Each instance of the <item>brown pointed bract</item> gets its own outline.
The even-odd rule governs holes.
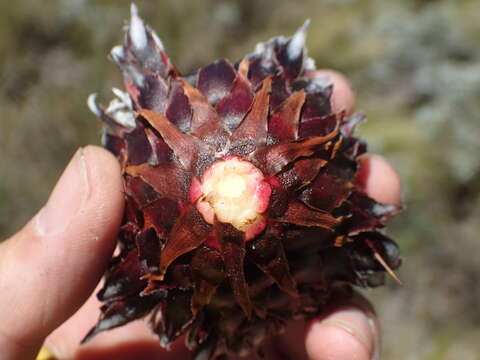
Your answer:
[[[300,122],[301,110],[304,104],[306,93],[302,90],[294,93],[283,102],[278,109],[272,113],[269,123],[269,134],[274,140],[276,142],[292,141],[298,139],[298,130]]]
[[[211,230],[211,226],[206,223],[194,206],[190,205],[187,208],[177,221],[170,232],[169,237],[165,246],[162,250],[160,256],[160,278],[164,275],[169,265],[179,257],[188,252],[195,249],[205,242],[207,236]]]
[[[331,112],[332,86],[311,77],[314,66],[304,46],[307,23],[290,38],[278,37],[258,45],[255,51],[234,64],[221,59],[188,76],[182,76],[171,62],[159,38],[139,17],[136,7],[132,5],[132,19],[126,30],[125,44],[112,49],[112,58],[123,74],[126,93],[114,90],[118,98],[108,107],[98,106],[91,97],[88,105],[104,122],[103,144],[120,160],[124,179],[126,210],[118,238],[118,251],[111,261],[98,297],[104,304],[98,324],[86,335],[85,342],[101,332],[149,315],[151,330],[158,335],[160,345],[167,348],[183,334],[195,360],[225,359],[260,351],[266,335],[276,335],[290,320],[317,316],[335,302],[338,285],[377,286],[382,284],[385,271],[394,276],[401,262],[396,244],[383,234],[385,222],[400,210],[400,206],[378,204],[357,186],[358,157],[367,151],[365,143],[352,135],[356,126],[365,116]]]
[[[222,224],[216,221],[215,228],[215,234],[220,240],[223,259],[225,266],[225,272],[233,291],[233,293],[238,303],[247,317],[250,318],[252,313],[252,306],[245,277],[244,270],[245,247],[244,240],[245,235],[228,224]]]
[[[230,145],[229,154],[245,156],[253,152],[255,149],[264,147],[266,145],[267,135],[268,112],[269,106],[269,100],[271,89],[271,79],[267,78],[263,82],[262,88],[257,93],[254,98],[252,106],[249,112],[234,131],[230,138]]]

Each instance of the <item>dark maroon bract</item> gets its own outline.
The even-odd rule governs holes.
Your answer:
[[[96,105],[94,95],[89,100],[89,106],[104,122],[103,145],[118,157],[123,170],[126,209],[118,240],[118,252],[109,265],[104,286],[97,296],[104,304],[99,322],[86,337],[85,342],[100,332],[148,315],[152,329],[159,337],[161,346],[167,347],[183,334],[196,359],[215,359],[247,354],[259,350],[264,339],[279,332],[289,320],[315,316],[323,311],[327,303],[335,302],[335,289],[352,285],[364,287],[382,285],[385,273],[400,266],[397,245],[381,232],[385,222],[399,210],[399,206],[379,204],[365,194],[355,182],[359,156],[366,152],[366,144],[353,136],[354,127],[363,120],[363,116],[332,112],[331,102],[332,86],[327,79],[311,77],[315,67],[304,46],[307,23],[290,38],[280,37],[258,44],[254,52],[235,64],[221,59],[188,76],[182,76],[170,61],[159,38],[138,16],[134,5],[124,44],[113,49],[111,55],[123,74],[126,93],[114,88],[116,98],[106,109]]]

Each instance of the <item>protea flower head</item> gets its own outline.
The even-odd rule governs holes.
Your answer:
[[[160,344],[166,348],[181,335],[186,335],[186,343],[198,360],[249,354],[258,348],[267,336],[277,334],[288,320],[311,317],[321,313],[326,303],[334,301],[334,288],[345,285],[376,286],[383,283],[385,272],[397,268],[400,262],[396,244],[381,232],[386,220],[398,211],[398,206],[382,205],[367,196],[355,182],[359,156],[366,151],[366,143],[352,136],[355,126],[364,120],[362,114],[333,113],[331,104],[332,84],[308,74],[316,68],[304,46],[308,22],[290,38],[278,37],[257,45],[255,51],[234,64],[222,59],[202,68],[195,74],[184,76],[172,64],[159,37],[138,16],[136,7],[132,6],[131,20],[126,30],[124,45],[112,48],[111,57],[122,71],[126,93],[114,88],[116,97],[106,109],[97,105],[93,95],[89,100],[90,109],[104,122],[103,145],[116,155],[123,169],[126,209],[118,240],[118,253],[111,261],[99,298],[104,304],[99,322],[85,338],[149,315],[152,330],[159,336]]]

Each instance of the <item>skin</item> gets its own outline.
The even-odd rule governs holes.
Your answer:
[[[159,348],[157,340],[142,321],[137,321],[123,327],[101,334],[84,346],[79,346],[80,340],[97,319],[99,303],[93,295],[113,251],[116,237],[123,211],[122,183],[119,166],[115,158],[101,147],[87,146],[76,153],[60,178],[45,206],[17,233],[0,245],[0,317],[2,324],[0,331],[0,345],[2,359],[11,360],[34,359],[43,342],[60,359],[86,360],[91,359],[153,359],[164,360],[189,358],[180,340],[169,353]],[[380,330],[373,310],[366,300],[357,294],[353,299],[338,302],[322,316],[307,323],[292,321],[284,334],[267,342],[266,359],[358,360],[379,359]],[[395,170],[381,156],[369,155],[362,158],[358,183],[370,196],[383,203],[399,203],[401,190],[399,178]],[[352,112],[356,95],[343,75],[331,70],[321,70],[309,76],[329,76],[334,85],[332,104],[335,111]]]

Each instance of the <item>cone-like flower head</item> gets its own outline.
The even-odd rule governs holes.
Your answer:
[[[335,290],[340,285],[378,286],[382,283],[385,269],[395,269],[400,263],[396,245],[381,232],[386,220],[398,211],[398,207],[378,204],[357,187],[355,179],[359,156],[366,151],[365,143],[353,136],[354,127],[363,120],[363,116],[332,112],[331,101],[332,85],[325,79],[310,76],[315,67],[304,46],[308,21],[290,38],[278,37],[257,45],[255,51],[234,64],[226,60],[219,60],[185,77],[173,66],[159,38],[139,17],[136,7],[132,6],[131,20],[126,30],[124,45],[112,48],[111,57],[122,71],[126,93],[114,88],[116,97],[106,109],[96,104],[94,95],[88,100],[89,108],[104,121],[103,145],[116,155],[122,166],[125,186],[126,210],[118,241],[120,253],[112,260],[103,288],[98,295],[104,303],[100,321],[87,336],[86,340],[98,333],[150,314],[152,330],[158,334],[161,345],[167,347],[180,335],[187,334],[186,341],[198,359],[210,359],[237,354],[244,355],[258,349],[265,337],[278,332],[289,319],[316,316],[329,301],[335,301]]]

